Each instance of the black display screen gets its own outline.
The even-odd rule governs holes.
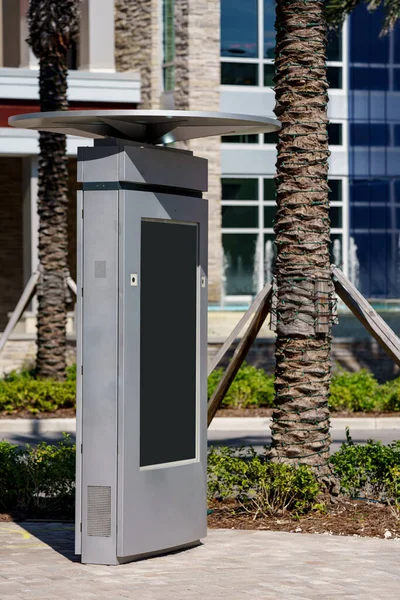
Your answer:
[[[140,390],[140,467],[192,459],[196,457],[196,312],[197,284],[197,225],[142,220],[141,229],[141,267]]]

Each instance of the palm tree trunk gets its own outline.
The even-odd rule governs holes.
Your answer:
[[[39,237],[39,256],[41,275],[37,293],[38,301],[37,340],[37,374],[41,377],[51,377],[59,379],[65,378],[66,356],[66,337],[67,299],[66,280],[68,273],[67,257],[68,253],[67,220],[68,199],[67,195],[68,177],[65,135],[44,132],[40,132],[40,145],[38,189]],[[39,94],[41,112],[67,110],[67,54],[68,48],[77,35],[79,20],[78,0],[65,0],[59,3],[49,0],[30,0],[28,13],[29,25],[29,35],[28,42],[39,61]]]
[[[67,258],[68,253],[67,220],[68,199],[67,194],[68,178],[65,135],[41,132],[40,139],[39,174],[38,185],[39,241],[39,257],[41,268],[41,280],[38,292],[37,347],[37,370],[39,376],[61,379],[65,377],[66,357],[66,324],[67,316],[65,279],[68,273]],[[65,56],[51,56],[40,60],[40,74],[39,74],[41,106],[41,111],[65,110],[67,106],[67,72]]]
[[[275,68],[276,115],[283,125],[279,135],[277,166],[277,212],[275,224],[277,252],[276,271],[277,289],[276,408],[273,413],[271,458],[275,461],[308,465],[331,487],[333,479],[328,464],[330,442],[328,401],[330,381],[331,310],[334,293],[331,277],[329,253],[330,233],[328,191],[327,88],[325,53],[326,49],[326,23],[323,2],[318,0],[277,0],[276,27],[277,32]]]
[[[65,375],[66,331],[66,293],[65,284],[67,273],[67,213],[66,180],[65,136],[41,132],[40,137],[39,184],[39,193],[38,212],[40,217],[39,234],[39,257],[41,268],[41,279],[38,288],[37,349],[37,376],[63,379]]]

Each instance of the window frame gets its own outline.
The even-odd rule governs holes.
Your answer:
[[[162,33],[161,40],[162,62],[161,68],[162,70],[162,75],[161,79],[162,91],[165,93],[170,93],[174,91],[175,87],[175,69],[176,47],[175,24],[175,0],[163,0],[160,4],[161,15]],[[173,34],[171,39],[171,43],[173,46],[173,60],[165,61],[166,37],[166,31],[165,8],[167,3],[171,3],[172,19],[172,30]],[[172,69],[172,79],[173,83],[171,88],[165,86],[167,74],[167,69]]]
[[[264,65],[274,64],[274,58],[264,58],[264,0],[258,0],[258,24],[257,28],[258,36],[258,55],[256,58],[238,57],[232,57],[220,56],[220,63],[245,63],[258,65],[258,85],[249,85],[221,84],[225,90],[227,88],[246,90],[251,90],[259,89],[272,90],[272,86],[264,86]],[[327,61],[327,67],[341,67],[341,87],[335,88],[329,88],[329,90],[337,91],[341,92],[347,90],[347,70],[345,66],[344,56],[347,56],[346,39],[346,34],[347,24],[345,23],[342,29],[341,56],[341,60],[331,61]]]
[[[259,292],[264,285],[264,278],[265,268],[264,243],[265,235],[274,235],[273,226],[266,226],[264,219],[264,208],[269,206],[276,207],[276,200],[264,200],[264,192],[265,180],[270,180],[275,178],[271,176],[263,175],[235,174],[235,176],[221,177],[221,186],[224,179],[245,179],[258,180],[258,199],[252,200],[233,200],[231,199],[221,200],[221,206],[258,206],[258,223],[257,227],[249,227],[221,228],[221,235],[231,235],[254,234],[258,237],[256,243],[261,245],[261,252],[259,252],[258,263],[255,267],[257,270],[257,284],[256,288],[252,294],[244,295],[227,295],[222,300],[228,304],[243,302],[250,303],[255,294]],[[332,200],[329,206],[341,208],[342,214],[342,223],[341,227],[330,228],[332,236],[341,236],[341,248],[343,268],[346,272],[347,267],[348,233],[348,178],[344,176],[334,176],[329,179],[341,182],[341,200]],[[256,275],[253,273],[253,281]],[[257,248],[254,253],[257,255]]]

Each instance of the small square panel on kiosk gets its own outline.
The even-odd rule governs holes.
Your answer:
[[[197,347],[196,327],[197,299],[198,233],[196,225],[161,221],[141,220],[141,313],[140,356],[140,466],[144,467],[187,460],[196,459],[196,407],[197,385],[196,373]]]

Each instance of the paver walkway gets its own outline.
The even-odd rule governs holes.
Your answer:
[[[136,600],[189,600],[193,599],[230,600],[249,598],[261,598],[267,600],[329,600],[338,598],[367,600],[400,599],[400,543],[388,540],[283,533],[277,532],[226,530],[211,530],[204,544],[190,550],[116,567],[81,565],[73,554],[73,524],[41,523],[24,523],[22,527],[14,523],[0,523],[0,599],[5,600],[34,599],[46,600],[95,598],[101,600],[131,599]]]

